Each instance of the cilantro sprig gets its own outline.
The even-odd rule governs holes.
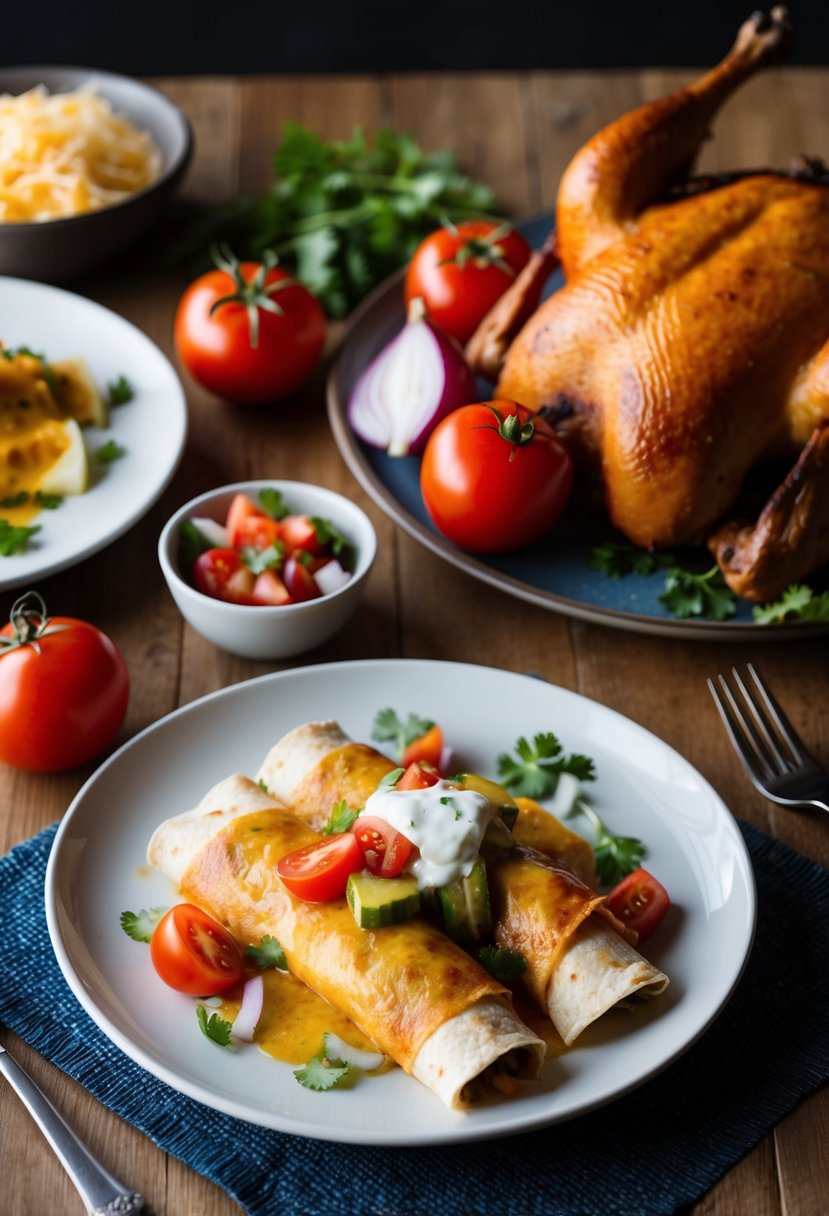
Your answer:
[[[401,761],[404,753],[408,746],[432,728],[435,724],[432,720],[420,717],[414,713],[409,713],[403,721],[392,708],[384,708],[376,714],[372,729],[371,738],[377,742],[391,744],[390,750],[394,759]]]
[[[284,951],[278,941],[270,935],[266,935],[261,938],[260,946],[248,945],[245,951],[246,958],[261,971],[272,969],[287,971],[288,967]]]
[[[331,317],[344,317],[369,290],[410,259],[421,239],[444,223],[495,214],[496,206],[492,190],[461,173],[454,155],[447,151],[425,153],[412,136],[382,128],[370,142],[358,128],[350,139],[330,142],[297,123],[286,123],[273,162],[275,181],[263,196],[242,198],[207,214],[200,225],[191,226],[177,253],[179,257],[201,257],[215,240],[227,240],[240,255],[260,259],[269,248],[319,299]]]
[[[576,753],[565,755],[560,741],[553,732],[541,732],[534,735],[531,743],[522,735],[515,744],[516,757],[503,752],[498,758],[498,777],[511,793],[536,799],[542,799],[550,796],[555,792],[559,776],[566,771],[581,781],[595,780],[595,768],[592,759]]]
[[[290,508],[286,505],[281,491],[272,487],[264,487],[258,494],[260,504],[267,514],[278,521],[286,517],[291,513]]]
[[[114,439],[110,439],[95,451],[95,457],[98,463],[105,464],[110,464],[126,455],[126,449],[119,444]]]
[[[603,573],[612,579],[618,580],[633,574],[645,577],[653,573],[665,562],[661,556],[629,544],[610,541],[591,550],[586,562],[588,569]]]
[[[314,528],[318,541],[323,545],[327,545],[332,553],[339,561],[345,570],[353,572],[356,556],[356,548],[354,544],[331,520],[317,516],[311,516],[310,521]]]
[[[167,911],[167,907],[155,907],[147,909],[142,909],[137,913],[130,911],[121,912],[120,923],[125,933],[134,941],[148,943],[157,925]]]
[[[333,807],[328,821],[322,829],[324,835],[330,835],[342,833],[348,831],[354,823],[360,813],[360,810],[353,810],[349,808],[345,800],[339,800]]]
[[[756,623],[763,625],[779,624],[789,620],[822,621],[829,621],[829,591],[818,594],[806,585],[793,584],[786,588],[779,600],[763,605],[756,605],[753,609],[753,618]]]
[[[214,1011],[208,1019],[206,1008],[202,1005],[198,1005],[196,1011],[198,1025],[204,1035],[213,1042],[222,1047],[229,1047],[231,1040],[232,1023],[219,1017]]]
[[[309,1089],[318,1092],[322,1092],[332,1089],[348,1075],[350,1066],[340,1059],[330,1059],[325,1055],[325,1042],[319,1053],[312,1058],[306,1065],[294,1071],[294,1076],[300,1084]]]
[[[114,408],[128,403],[133,400],[135,394],[131,382],[122,374],[107,385],[108,399],[109,406]]]
[[[41,530],[40,525],[27,526],[10,524],[8,520],[0,519],[0,556],[5,557],[16,555],[24,551],[27,547],[30,538]]]
[[[582,814],[590,823],[594,832],[593,848],[595,857],[597,875],[601,885],[610,887],[614,886],[624,877],[638,868],[644,858],[646,850],[644,843],[637,838],[612,833],[596,812],[584,798],[577,797],[568,815]]]
[[[705,572],[697,574],[678,566],[671,566],[666,573],[665,592],[657,598],[671,613],[680,619],[700,617],[722,622],[736,613],[736,596],[726,584],[722,572],[716,564]]]
[[[258,549],[254,547],[244,547],[241,551],[241,558],[243,563],[253,574],[258,575],[270,569],[280,569],[283,565],[285,553],[285,545],[277,539],[264,549]]]
[[[485,970],[497,980],[502,983],[507,984],[516,980],[527,970],[527,963],[522,955],[509,949],[489,945],[481,948],[478,957]]]

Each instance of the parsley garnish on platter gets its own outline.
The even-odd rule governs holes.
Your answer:
[[[753,609],[753,617],[755,622],[762,625],[770,625],[791,620],[818,621],[829,621],[829,591],[818,594],[806,585],[792,584],[786,589],[778,600],[761,606],[757,604]]]
[[[147,909],[142,909],[137,914],[131,911],[123,911],[120,917],[120,924],[125,933],[134,941],[149,943],[155,928],[167,911],[167,907],[156,907]]]
[[[198,1024],[203,1034],[213,1042],[222,1047],[229,1047],[231,1038],[232,1023],[221,1018],[215,1012],[208,1018],[206,1008],[202,1005],[198,1005],[196,1011]]]
[[[328,821],[322,830],[324,835],[329,835],[343,833],[349,830],[359,815],[360,810],[351,810],[344,800],[339,800],[333,807]]]
[[[29,493],[25,490],[6,498],[0,501],[0,509],[13,509],[24,505],[29,501],[30,497]]]
[[[328,1059],[324,1053],[325,1047],[320,1052],[301,1068],[294,1071],[295,1078],[306,1088],[319,1092],[330,1090],[346,1077],[349,1071],[349,1067],[344,1061],[337,1059]]]
[[[31,537],[41,530],[39,525],[29,526],[14,526],[4,519],[0,519],[0,556],[6,557],[18,554],[25,550]]]
[[[48,493],[38,490],[34,496],[34,500],[35,504],[43,509],[50,510],[55,510],[63,504],[64,498],[61,494]]]
[[[657,598],[674,615],[681,619],[700,617],[722,622],[736,613],[736,597],[726,584],[720,568],[715,565],[703,573],[696,574],[677,566],[671,566],[666,573],[665,592]]]
[[[577,797],[570,812],[571,815],[579,813],[585,816],[592,825],[595,835],[593,846],[596,864],[596,871],[601,885],[613,887],[624,877],[638,868],[645,855],[646,850],[642,841],[637,838],[613,834],[586,800]]]
[[[126,453],[126,449],[121,446],[115,440],[111,439],[98,448],[95,454],[96,459],[99,463],[108,464],[123,457]]]
[[[494,946],[485,946],[480,949],[478,957],[480,962],[487,972],[500,982],[506,984],[517,980],[527,969],[527,963],[522,955],[511,950]]]
[[[592,549],[586,563],[589,569],[603,573],[613,579],[621,579],[631,574],[646,576],[651,574],[664,563],[660,557],[630,544],[611,541]]]
[[[376,714],[372,729],[371,738],[377,742],[393,744],[390,750],[394,758],[400,762],[407,747],[434,727],[434,721],[422,718],[413,713],[409,713],[404,722],[392,708],[384,708]]]
[[[117,407],[125,404],[133,400],[134,396],[134,390],[129,380],[122,374],[117,377],[117,379],[107,385],[108,395],[108,403],[110,407]]]
[[[501,781],[513,794],[538,799],[549,797],[555,792],[559,776],[564,772],[570,773],[581,781],[595,780],[595,769],[592,759],[578,754],[564,755],[562,747],[556,735],[552,731],[534,734],[532,744],[522,735],[515,744],[516,758],[503,752],[498,758],[498,775]]]
[[[261,940],[259,947],[248,945],[245,951],[246,957],[261,971],[272,969],[287,971],[288,967],[284,951],[276,939],[266,934]]]

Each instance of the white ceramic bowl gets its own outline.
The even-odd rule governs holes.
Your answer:
[[[366,514],[349,500],[333,491],[306,483],[268,479],[231,484],[204,494],[183,505],[166,524],[159,538],[158,555],[164,577],[182,615],[195,630],[222,649],[248,658],[263,660],[284,658],[304,652],[324,643],[342,627],[356,609],[376,554],[376,534]],[[223,524],[234,495],[244,493],[256,500],[260,490],[271,487],[279,490],[293,513],[317,515],[330,519],[356,545],[356,564],[349,582],[335,592],[310,601],[280,606],[239,605],[208,597],[189,584],[179,570],[177,560],[179,529],[184,520],[195,517],[210,517]]]

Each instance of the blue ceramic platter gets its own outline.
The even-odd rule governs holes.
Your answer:
[[[601,511],[570,508],[545,540],[508,555],[474,556],[459,549],[435,530],[424,508],[419,487],[419,457],[393,458],[358,441],[347,422],[347,405],[354,383],[364,368],[400,330],[405,320],[402,272],[384,283],[367,298],[352,318],[328,385],[328,413],[335,439],[347,464],[372,499],[405,530],[432,551],[468,573],[511,594],[564,614],[638,632],[710,640],[774,640],[828,632],[826,623],[793,622],[771,627],[753,623],[750,603],[739,600],[736,614],[724,623],[700,619],[678,620],[658,601],[665,584],[665,572],[615,579],[588,568],[587,559],[593,547],[613,540],[624,542]],[[521,225],[532,245],[540,245],[552,224],[548,216]],[[685,552],[682,559],[698,560],[700,571],[712,562],[703,550]],[[564,282],[560,275],[552,278],[547,295]],[[491,395],[489,386],[481,382],[482,400]]]

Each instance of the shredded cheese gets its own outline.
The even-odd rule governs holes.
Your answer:
[[[50,95],[42,85],[18,96],[0,95],[0,223],[35,222],[70,216],[112,205],[154,182],[162,170],[161,152],[151,136],[112,111],[112,107],[89,86],[67,93]]]

